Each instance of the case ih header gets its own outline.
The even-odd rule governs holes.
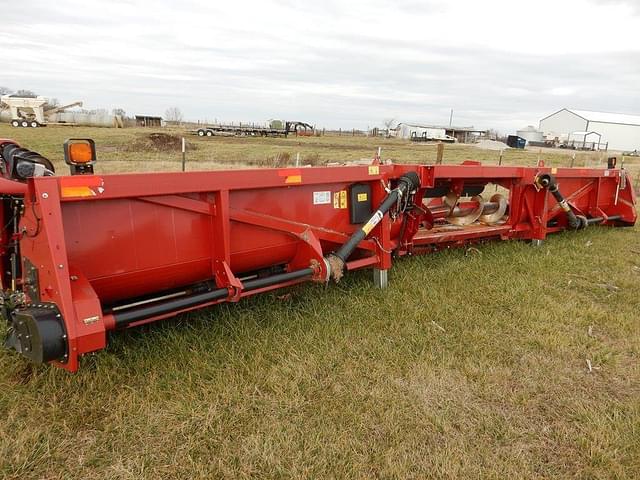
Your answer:
[[[50,362],[69,371],[77,371],[80,355],[106,348],[107,332],[151,322],[221,302],[235,302],[244,297],[306,281],[336,282],[349,270],[371,267],[377,286],[385,287],[393,258],[488,240],[520,239],[541,242],[549,233],[598,225],[619,226],[632,225],[636,220],[635,197],[627,174],[611,160],[607,169],[484,166],[477,162],[465,162],[461,165],[385,165],[375,158],[371,165],[147,174],[94,174],[95,150],[91,140],[70,140],[65,143],[65,159],[71,170],[70,176],[54,176],[52,162],[8,140],[0,140],[2,215],[2,311],[10,326],[6,344],[34,362]],[[494,193],[492,184],[500,186],[504,194]]]

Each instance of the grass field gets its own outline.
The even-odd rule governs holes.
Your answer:
[[[337,286],[304,285],[112,335],[109,349],[84,359],[81,371],[74,375],[49,367],[33,367],[10,352],[0,351],[0,478],[40,478],[127,479],[150,478],[585,478],[640,478],[640,246],[639,227],[615,229],[597,228],[552,236],[538,250],[523,242],[495,243],[470,252],[458,250],[398,261],[391,272],[389,290],[374,290],[367,270],[347,275]],[[384,157],[397,161],[428,162],[435,158],[435,148],[393,140],[343,137],[273,139],[191,138],[188,169],[270,164],[287,157],[316,163],[367,158],[381,145]],[[0,137],[12,137],[53,159],[62,158],[61,143],[67,137],[91,136],[98,142],[99,172],[179,170],[180,153],[172,149],[147,152],[147,130],[49,128],[40,130],[14,129],[1,125]],[[504,163],[533,165],[539,156],[552,165],[567,165],[572,158],[563,152],[504,152]],[[445,149],[445,162],[475,159],[497,164],[498,152],[457,145]],[[597,164],[599,156],[579,153],[575,164]],[[637,171],[637,161],[627,160],[627,166]]]

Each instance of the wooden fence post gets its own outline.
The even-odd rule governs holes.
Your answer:
[[[444,150],[444,143],[442,142],[438,142],[437,146],[436,159],[436,164],[442,164],[443,160]]]

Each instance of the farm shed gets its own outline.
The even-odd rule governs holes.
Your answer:
[[[461,143],[468,143],[476,140],[478,137],[486,135],[486,130],[479,129],[472,127],[438,126],[436,125],[422,125],[403,123],[399,123],[396,129],[396,136],[400,138],[410,138],[414,136],[420,137],[424,135],[430,138],[437,139],[443,139],[450,138]]]
[[[474,128],[475,127],[462,127],[448,126],[444,127],[447,135],[456,139],[457,142],[462,143],[472,143],[476,141],[480,137],[486,136],[487,132],[486,130]]]
[[[162,126],[163,122],[161,117],[157,116],[135,115],[136,126],[143,127],[158,127]]]
[[[585,141],[592,141],[596,133],[601,136],[600,143],[607,146],[607,148],[617,150],[634,150],[640,148],[640,115],[634,115],[589,111],[564,108],[540,120],[539,129],[546,134],[553,134],[559,137],[572,138],[577,138],[579,132],[589,134],[590,138]],[[583,140],[580,136],[579,140]]]

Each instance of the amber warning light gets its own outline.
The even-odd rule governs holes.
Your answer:
[[[71,175],[93,174],[93,165],[96,160],[95,142],[91,139],[68,139],[64,144],[64,154],[65,162],[70,165]]]

